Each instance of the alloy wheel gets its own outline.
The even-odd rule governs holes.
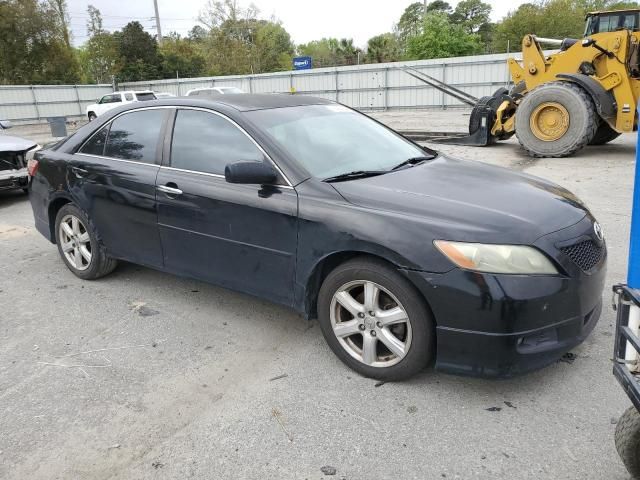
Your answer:
[[[334,294],[331,303],[330,318],[333,331],[339,343],[352,357],[366,365],[380,368],[389,367],[398,363],[407,355],[411,344],[412,332],[410,320],[405,309],[392,293],[377,283],[363,280],[355,280],[342,285]]]
[[[61,244],[61,249],[66,259],[71,266],[77,270],[83,271],[90,267],[92,256],[90,236],[86,227],[79,218],[70,214],[64,216],[61,221],[59,227],[59,237]]]

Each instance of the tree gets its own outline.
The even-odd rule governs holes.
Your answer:
[[[254,42],[254,48],[252,52],[252,64],[255,72],[271,72],[287,70],[291,69],[291,60],[294,53],[294,46],[291,40],[289,33],[283,28],[281,24],[274,21],[263,21],[256,30]]]
[[[583,35],[585,14],[590,11],[623,9],[624,8],[638,8],[638,2],[614,2],[606,0],[539,0],[535,2],[524,4],[514,11],[509,13],[501,22],[496,25],[493,37],[493,50],[498,52],[505,51],[508,44],[511,51],[520,51],[523,37],[528,34],[535,34],[541,37],[561,39],[566,38],[579,38]]]
[[[408,42],[407,51],[407,56],[411,59],[420,59],[439,58],[469,55],[480,52],[482,49],[480,38],[477,34],[469,34],[462,25],[452,24],[445,13],[436,12],[425,15],[424,22],[423,33],[417,36],[411,37]]]
[[[367,44],[366,60],[370,63],[382,63],[398,61],[402,55],[398,38],[392,33],[386,33],[370,38]]]
[[[82,71],[83,81],[90,83],[111,83],[111,76],[117,74],[117,65],[119,56],[116,42],[113,35],[104,29],[100,10],[89,4],[87,10],[89,18],[87,21],[87,31],[89,35],[89,39],[78,51],[78,55]]]
[[[447,2],[440,0],[436,0],[427,4],[426,13],[439,12],[443,12],[449,14],[451,13],[452,9],[451,5]]]
[[[183,78],[204,76],[206,72],[205,65],[205,59],[200,53],[194,41],[187,39],[181,38],[179,34],[172,32],[168,36],[164,36],[162,44],[159,48],[162,59],[162,77],[167,78],[178,76]]]
[[[424,4],[421,2],[415,2],[407,7],[400,18],[396,28],[400,42],[404,45],[412,37],[419,35],[422,31],[423,21],[425,15]]]
[[[58,14],[50,5],[34,0],[1,0],[0,5],[0,84],[50,84],[77,83],[81,77],[74,52],[67,44],[60,26]]]
[[[55,14],[55,18],[59,28],[65,44],[67,48],[71,49],[71,45],[69,31],[69,18],[67,9],[66,0],[48,0],[51,9]]]
[[[450,18],[452,23],[460,24],[464,26],[468,33],[476,33],[483,25],[488,23],[492,9],[491,5],[485,3],[480,0],[464,0],[459,2]]]
[[[158,45],[155,38],[145,31],[139,22],[134,21],[129,23],[123,28],[121,32],[115,32],[113,36],[116,43],[119,58],[118,63],[119,79],[123,81],[134,81],[158,78],[161,72],[161,57],[158,50]]]

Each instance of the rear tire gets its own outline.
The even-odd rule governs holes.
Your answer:
[[[615,445],[619,455],[630,474],[636,479],[640,478],[640,414],[634,406],[632,406],[624,412],[617,423],[615,433]]]
[[[588,145],[603,145],[619,137],[621,133],[615,130],[605,121],[602,119],[594,137]]]
[[[412,284],[395,269],[379,259],[361,257],[346,262],[332,271],[323,282],[318,297],[318,318],[324,336],[330,348],[347,366],[364,376],[386,381],[397,381],[411,377],[425,368],[434,355],[434,320],[422,297]],[[344,307],[345,303],[349,305],[350,309]]]
[[[107,255],[104,248],[101,244],[95,228],[86,214],[73,204],[69,203],[63,206],[56,215],[55,226],[56,243],[61,257],[68,268],[78,277],[84,280],[92,280],[100,278],[112,272],[117,267],[117,261]]]
[[[516,135],[521,145],[531,157],[566,157],[574,154],[586,146],[594,139],[598,125],[598,116],[592,100],[586,92],[578,86],[569,82],[558,82],[544,84],[534,89],[523,98],[516,112]],[[560,112],[565,111],[559,114],[564,120],[553,124],[544,122],[540,112],[546,108]],[[535,120],[540,119],[540,124]]]

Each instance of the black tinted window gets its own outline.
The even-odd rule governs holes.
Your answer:
[[[152,93],[137,93],[136,96],[139,101],[144,101],[155,100],[156,98],[154,94]]]
[[[226,164],[242,161],[264,161],[263,154],[247,136],[237,127],[229,121],[215,114],[193,110],[179,110],[177,116],[174,129],[171,154],[171,167],[207,173],[223,174]]]
[[[80,153],[82,153],[102,156],[104,153],[104,148],[109,128],[105,126],[98,132],[91,137],[84,145],[80,150]]]
[[[146,163],[155,163],[157,147],[160,133],[166,110],[162,109],[146,110],[128,113],[117,118],[113,121],[109,133],[105,150],[105,156],[121,159],[138,161]]]

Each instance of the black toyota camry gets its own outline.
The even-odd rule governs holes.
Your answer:
[[[31,201],[38,230],[57,247],[66,266],[79,277],[90,281],[111,273],[121,260],[217,284],[289,306],[309,318],[317,318],[330,348],[346,365],[366,376],[390,381],[410,377],[434,360],[436,370],[487,377],[511,376],[547,365],[578,344],[592,331],[600,315],[607,252],[601,228],[581,201],[564,188],[541,179],[480,163],[453,159],[418,145],[364,115],[339,104],[319,98],[277,95],[235,95],[208,99],[172,99],[132,105],[110,111],[51,149],[39,151],[29,165]]]

